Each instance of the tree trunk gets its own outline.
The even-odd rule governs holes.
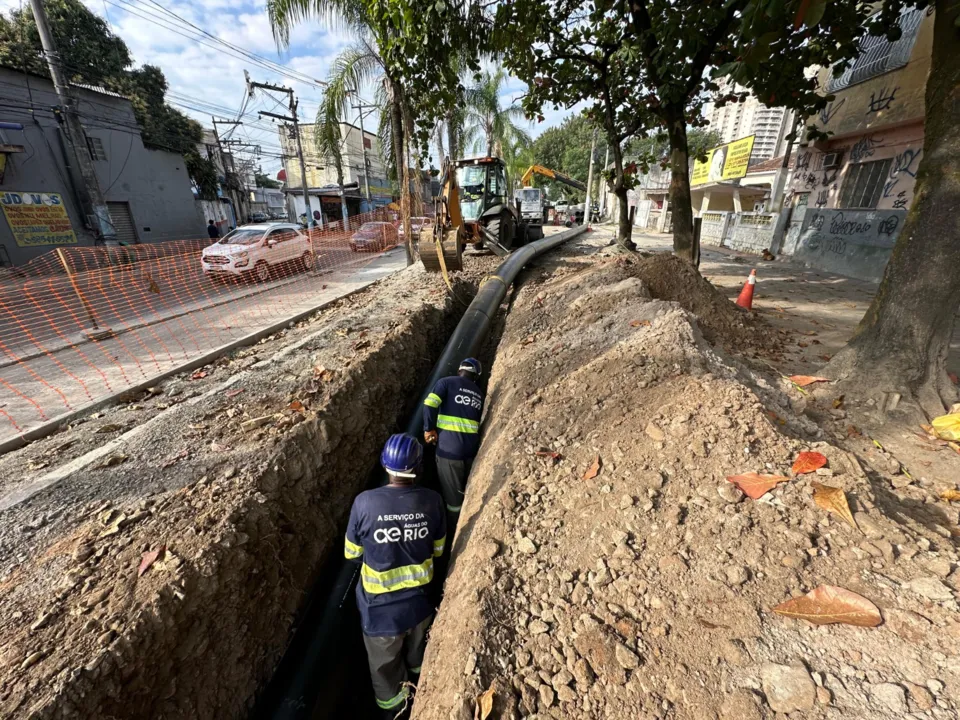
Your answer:
[[[622,148],[617,140],[612,140],[608,137],[613,151],[615,176],[612,189],[618,200],[618,229],[617,242],[629,250],[636,250],[636,245],[632,240],[632,226],[630,222],[629,213],[627,189],[625,184]]]
[[[455,125],[454,114],[452,111],[447,113],[446,120],[447,127],[449,156],[452,162],[455,162],[458,158],[459,149],[458,144],[458,129]]]
[[[386,80],[390,115],[391,131],[393,138],[394,161],[396,165],[396,175],[400,189],[401,211],[401,221],[405,223],[404,230],[407,241],[405,245],[407,265],[412,265],[415,261],[411,241],[411,236],[409,226],[409,207],[410,203],[408,170],[405,160],[405,150],[407,141],[404,129],[403,95],[399,84],[387,75]]]
[[[670,158],[671,174],[670,201],[672,221],[674,253],[696,267],[692,205],[688,164],[689,160],[685,118],[682,106],[673,106],[665,108],[665,116],[671,151]],[[666,213],[668,208],[663,208]]]
[[[405,249],[409,266],[417,260],[414,248],[411,220],[414,200],[412,196],[411,184],[416,183],[417,200],[418,206],[422,203],[420,178],[418,173],[413,177],[411,161],[411,143],[413,136],[413,127],[410,113],[405,96],[401,92],[401,104],[404,135],[403,133],[404,179],[403,188],[401,194],[401,218],[404,230],[405,242]]]
[[[956,24],[960,15],[960,4],[947,0],[937,0],[931,69],[927,83],[923,155],[918,168],[913,203],[894,247],[877,294],[847,346],[834,357],[824,371],[829,375],[867,388],[906,394],[917,400],[927,416],[941,415],[958,397],[957,389],[947,376],[946,365],[956,315],[960,302],[960,127],[956,113],[960,103],[960,55],[956,47]]]

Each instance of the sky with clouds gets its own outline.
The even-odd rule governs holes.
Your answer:
[[[355,39],[348,33],[327,27],[312,19],[291,29],[289,47],[279,51],[261,0],[82,0],[91,11],[107,20],[115,33],[125,41],[137,65],[148,63],[161,67],[169,83],[168,101],[209,128],[212,115],[220,119],[241,119],[243,124],[231,132],[226,125],[220,129],[224,135],[261,146],[263,170],[273,176],[280,167],[280,147],[275,125],[268,119],[258,118],[257,110],[284,113],[278,102],[261,92],[247,100],[245,113],[239,114],[245,98],[244,69],[253,80],[292,87],[300,100],[300,120],[308,122],[314,118],[323,90],[305,79],[324,80],[335,57]],[[544,122],[529,127],[534,137],[546,128],[559,124],[570,112],[561,109],[544,111]],[[512,78],[505,88],[504,103],[512,102],[525,91],[524,83]],[[5,12],[25,4],[27,0],[0,0],[0,10]],[[296,73],[293,78],[267,66],[275,62]],[[373,96],[371,88],[363,92],[368,102]],[[266,59],[268,63],[249,57],[247,53]],[[235,46],[238,50],[221,44],[218,39]],[[373,117],[365,122],[374,127]]]

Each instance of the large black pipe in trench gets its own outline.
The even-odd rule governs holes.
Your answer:
[[[338,553],[329,561],[314,589],[296,635],[268,687],[251,717],[275,720],[307,720],[311,718],[334,717],[339,700],[335,695],[345,692],[349,695],[362,696],[369,689],[349,687],[367,682],[365,668],[355,665],[366,660],[348,651],[347,633],[357,631],[351,595],[359,568]],[[456,373],[461,359],[479,354],[493,321],[510,285],[524,266],[536,257],[584,232],[587,226],[579,226],[526,245],[516,250],[485,280],[451,336],[428,381],[405,430],[418,438],[421,434],[423,401],[439,379]],[[372,473],[369,486],[374,487],[385,483],[385,475],[379,469]],[[358,709],[351,717],[363,717]]]

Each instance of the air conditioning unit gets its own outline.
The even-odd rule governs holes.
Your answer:
[[[832,152],[824,154],[822,168],[825,169],[830,169],[840,167],[842,160],[843,152]]]

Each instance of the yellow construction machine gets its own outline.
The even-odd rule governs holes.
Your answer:
[[[420,258],[428,272],[461,270],[463,249],[469,243],[479,250],[484,247],[501,256],[509,254],[514,245],[521,245],[529,239],[529,224],[522,221],[518,210],[509,199],[505,164],[500,158],[485,157],[455,161],[445,160],[441,180],[441,191],[434,220],[431,226],[423,226],[420,238]]]

